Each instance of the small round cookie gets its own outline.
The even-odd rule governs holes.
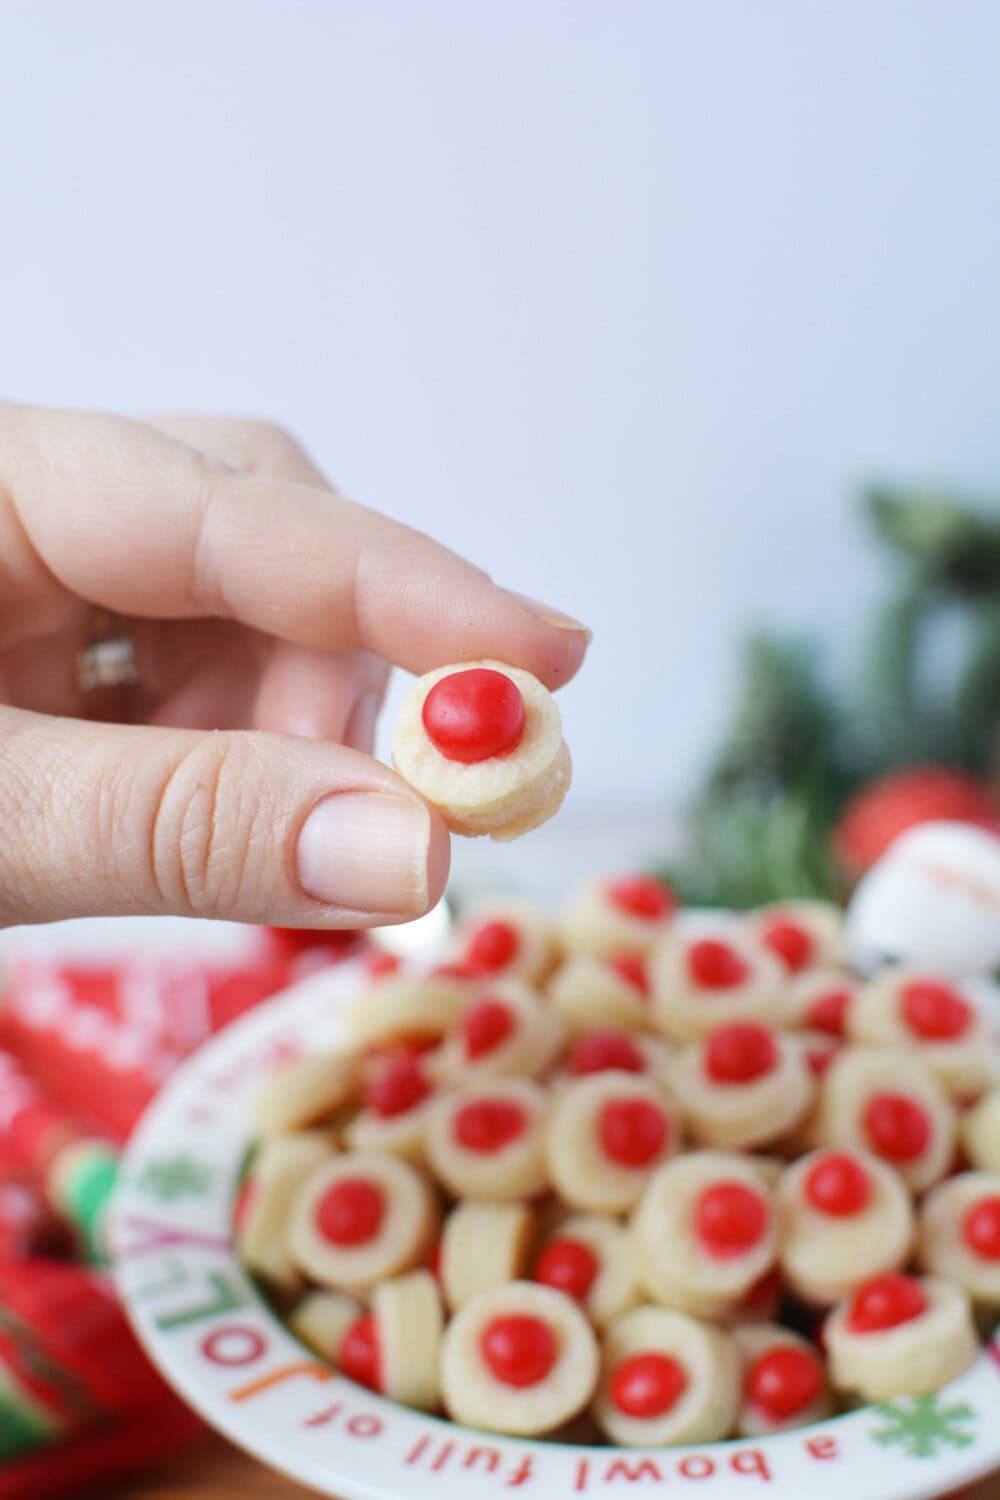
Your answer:
[[[782,1223],[781,1268],[792,1292],[808,1303],[828,1305],[847,1296],[858,1283],[901,1267],[908,1258],[914,1239],[914,1218],[910,1195],[901,1177],[884,1161],[868,1152],[819,1149],[791,1164],[784,1172],[776,1193]]]
[[[1000,1174],[978,1171],[959,1174],[935,1186],[924,1199],[920,1210],[919,1251],[922,1264],[931,1273],[954,1283],[963,1289],[976,1304],[1000,1308]]]
[[[552,923],[527,901],[508,899],[479,904],[463,915],[456,929],[454,946],[456,958],[485,975],[494,978],[518,978],[532,985],[541,985],[551,969],[556,955]]]
[[[571,781],[571,762],[555,700],[531,673],[490,660],[438,668],[414,682],[401,705],[393,737],[392,756],[397,772],[441,813],[453,832],[470,837],[488,835],[497,841],[514,839],[552,817],[562,803]]]
[[[643,1305],[625,1313],[610,1325],[603,1338],[601,1379],[593,1410],[601,1430],[616,1445],[647,1447],[710,1442],[727,1437],[732,1431],[740,1401],[740,1360],[729,1335],[681,1312]]]
[[[800,900],[775,903],[762,907],[749,914],[748,922],[758,939],[777,957],[789,974],[797,975],[811,969],[829,968],[839,963],[842,956],[842,915],[839,907],[829,902]]]
[[[445,1092],[433,1102],[428,1123],[427,1144],[429,1164],[451,1194],[457,1198],[504,1201],[535,1195],[547,1185],[544,1144],[547,1095],[538,1084],[526,1079],[499,1078]]]
[[[848,1033],[848,1017],[859,988],[857,982],[844,972],[832,969],[809,969],[791,979],[787,990],[784,1024],[796,1030],[807,1030],[824,1033],[843,1041]]]
[[[564,1077],[576,1078],[613,1070],[647,1075],[670,1095],[670,1072],[673,1056],[670,1048],[657,1038],[620,1029],[602,1028],[582,1033],[574,1040],[566,1055]]]
[[[1000,1173],[1000,1089],[987,1093],[970,1109],[960,1117],[960,1134],[961,1144],[972,1165],[981,1170]]]
[[[290,1313],[288,1320],[291,1331],[308,1347],[334,1365],[338,1365],[341,1347],[348,1331],[364,1313],[363,1305],[346,1293],[334,1291],[314,1291],[306,1294]]]
[[[535,993],[519,980],[506,979],[483,986],[469,999],[459,1015],[454,1032],[447,1040],[435,1060],[435,1069],[443,1079],[511,1076],[538,1077],[545,1073],[556,1059],[564,1040],[564,1029],[558,1016],[540,1002]]]
[[[373,1060],[368,1066],[363,1107],[344,1129],[344,1140],[350,1150],[389,1152],[420,1167],[426,1164],[426,1128],[433,1088],[421,1058],[405,1051],[397,1051]]]
[[[595,1334],[574,1302],[559,1292],[524,1281],[516,1281],[474,1297],[452,1318],[445,1332],[441,1363],[441,1378],[445,1408],[454,1420],[472,1427],[508,1434],[527,1436],[553,1431],[577,1415],[588,1404],[597,1382],[599,1357]]]
[[[298,1188],[314,1169],[334,1155],[334,1148],[330,1138],[317,1132],[301,1132],[281,1136],[265,1137],[255,1157],[246,1189],[241,1195],[241,1213],[236,1235],[237,1249],[242,1260],[252,1271],[285,1290],[294,1290],[301,1280],[288,1252],[286,1234],[288,1213]]]
[[[393,1156],[374,1152],[355,1152],[341,1155],[313,1170],[298,1189],[292,1202],[287,1236],[288,1251],[294,1264],[318,1285],[358,1294],[383,1279],[402,1273],[423,1261],[436,1235],[439,1221],[438,1207],[426,1180],[406,1163]]]
[[[437,1410],[440,1402],[439,1364],[444,1327],[444,1320],[437,1280],[428,1270],[417,1269],[405,1275],[379,1283],[373,1293],[371,1311],[374,1319],[381,1391],[388,1397],[410,1407],[427,1411]]]
[[[985,1016],[957,983],[902,969],[888,969],[862,988],[851,1009],[849,1031],[852,1040],[865,1045],[915,1048],[951,1096],[965,1100],[977,1098],[1000,1082],[1000,1055]]]
[[[390,974],[372,983],[358,999],[343,1011],[343,1024],[348,1046],[358,1051],[407,1044],[412,1042],[433,1044],[450,1030],[470,992],[471,975],[463,978],[449,972],[419,976]]]
[[[780,1139],[799,1124],[812,1105],[817,1088],[798,1039],[751,1020],[720,1025],[700,1041],[684,1048],[672,1061],[668,1076],[686,1128],[697,1144],[727,1149],[760,1146]]]
[[[653,1170],[680,1145],[680,1126],[661,1090],[650,1078],[613,1069],[574,1079],[555,1092],[545,1142],[550,1181],[561,1198],[573,1208],[606,1213],[626,1212],[636,1204]]]
[[[622,1030],[641,1030],[650,1025],[649,1003],[650,985],[645,959],[638,954],[626,952],[601,959],[586,953],[571,953],[549,981],[547,995],[552,1007],[562,1018],[570,1034],[606,1027]]]
[[[565,1293],[577,1302],[593,1324],[600,1329],[640,1301],[640,1290],[636,1279],[629,1235],[623,1225],[613,1217],[596,1214],[569,1215],[548,1238],[535,1261],[531,1279]]]
[[[309,1055],[281,1065],[267,1078],[254,1097],[252,1107],[256,1135],[263,1137],[302,1130],[331,1120],[341,1111],[354,1103],[360,1090],[357,1059],[348,1053],[331,1051]]]
[[[537,1225],[536,1215],[522,1203],[465,1201],[456,1205],[447,1216],[442,1233],[439,1262],[439,1276],[447,1305],[453,1313],[480,1293],[525,1276]]]
[[[705,1318],[729,1314],[777,1263],[779,1224],[773,1196],[752,1157],[713,1151],[696,1151],[665,1163],[651,1179],[632,1221],[633,1246],[640,1283],[655,1301]]]
[[[917,1278],[895,1272],[862,1284],[830,1313],[824,1325],[823,1340],[827,1352],[829,1379],[835,1388],[852,1392],[872,1401],[932,1392],[963,1373],[973,1362],[979,1350],[966,1294],[950,1282],[934,1277]]]
[[[670,1039],[680,1042],[697,1041],[718,1026],[741,1020],[754,1020],[780,1026],[784,1014],[787,976],[780,962],[746,929],[721,919],[716,928],[678,929],[658,946],[649,963],[653,990],[652,1011],[655,1025]]]
[[[834,1409],[822,1358],[814,1346],[788,1328],[772,1323],[755,1323],[733,1327],[731,1334],[743,1363],[742,1402],[737,1421],[738,1436],[755,1438],[821,1421],[832,1415]]]
[[[818,1143],[848,1150],[864,1149],[884,1159],[901,1174],[913,1193],[920,1193],[946,1174],[952,1164],[955,1140],[955,1114],[941,1087],[926,1063],[915,1052],[881,1048],[847,1047],[836,1057],[822,1080],[816,1128]]]
[[[599,959],[608,959],[625,954],[645,955],[670,927],[677,905],[674,893],[665,882],[651,875],[633,874],[609,877],[587,883],[579,889],[564,912],[558,925],[559,938],[566,952],[572,954],[586,953]]]

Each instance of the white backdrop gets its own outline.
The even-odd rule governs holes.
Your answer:
[[[431,530],[513,586],[576,612],[597,630],[591,663],[563,700],[577,767],[576,807],[675,796],[686,787],[725,710],[738,631],[761,618],[849,635],[878,578],[847,498],[871,474],[950,480],[978,492],[1000,487],[1000,88],[1000,7],[991,0],[730,0],[41,0],[0,0],[0,394],[121,409],[212,408],[274,414],[296,429],[349,493]]]

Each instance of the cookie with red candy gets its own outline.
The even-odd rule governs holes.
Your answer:
[[[288,1324],[294,1335],[321,1357],[338,1366],[342,1342],[347,1332],[364,1314],[365,1310],[361,1302],[346,1293],[333,1290],[314,1291],[307,1293],[293,1308],[288,1317]]]
[[[1000,1054],[986,1018],[970,994],[966,993],[959,982],[905,969],[887,969],[862,988],[850,1011],[849,1034],[852,1040],[866,1045],[914,1048],[919,1053],[950,1095],[963,1099],[976,1098],[1000,1082]]]
[[[365,1387],[411,1407],[423,1410],[436,1410],[440,1397],[438,1368],[444,1320],[437,1283],[428,1271],[419,1269],[380,1283],[374,1290],[369,1312],[345,1294],[330,1292],[309,1293],[290,1316],[290,1327],[308,1346],[330,1361],[344,1376]]]
[[[828,1357],[828,1372],[832,1386],[872,1401],[931,1392],[961,1375],[974,1362],[978,1349],[967,1294],[949,1281],[934,1277],[914,1277],[895,1272],[865,1282],[831,1312],[824,1323],[823,1340]]]
[[[332,1157],[335,1149],[330,1137],[319,1132],[298,1132],[264,1139],[254,1158],[249,1176],[240,1193],[238,1218],[235,1227],[237,1249],[244,1263],[256,1274],[285,1290],[295,1290],[301,1280],[288,1249],[286,1231],[291,1206],[301,1185],[315,1169]]]
[[[548,982],[547,995],[553,1009],[560,1015],[571,1034],[596,1028],[616,1028],[620,1030],[641,1030],[650,1025],[650,985],[646,960],[639,954],[628,952],[613,954],[601,958],[581,952],[570,954]]]
[[[817,1087],[798,1039],[755,1021],[737,1021],[716,1028],[701,1040],[682,1049],[672,1060],[669,1071],[670,1083],[689,1134],[699,1144],[727,1149],[760,1146],[781,1139],[803,1119],[812,1104]]]
[[[847,1039],[849,1028],[849,1015],[859,988],[857,982],[847,973],[835,969],[822,968],[807,970],[792,977],[787,990],[784,1024],[793,1029],[821,1032],[841,1041]]]
[[[585,953],[599,959],[610,959],[625,954],[645,955],[671,926],[676,909],[676,899],[669,885],[652,875],[636,873],[608,877],[588,882],[578,890],[564,912],[558,925],[559,939],[569,954]]]
[[[782,1223],[781,1270],[792,1292],[806,1302],[827,1305],[842,1299],[860,1282],[904,1266],[910,1254],[914,1238],[914,1218],[910,1194],[901,1177],[884,1160],[865,1151],[822,1148],[803,1157],[786,1167],[778,1187],[777,1198]]]
[[[550,1432],[571,1420],[588,1405],[598,1378],[598,1349],[594,1332],[574,1301],[549,1287],[517,1280],[474,1297],[452,1318],[445,1331],[441,1363],[441,1383],[445,1407],[452,1419],[475,1428],[507,1434],[529,1436]]]
[[[949,1172],[954,1155],[956,1122],[954,1111],[935,1075],[917,1052],[887,1048],[847,1047],[838,1054],[822,1078],[815,1130],[818,1143],[847,1150],[865,1150],[883,1159],[901,1175],[913,1193],[920,1193]]]
[[[445,1219],[440,1245],[439,1275],[446,1302],[451,1311],[455,1311],[476,1295],[525,1276],[537,1227],[536,1214],[521,1202],[464,1201],[457,1204]]]
[[[508,977],[521,979],[532,985],[540,985],[551,969],[555,956],[554,936],[551,924],[530,902],[508,899],[479,904],[465,913],[456,927],[453,946],[456,958],[489,978],[496,979]]]
[[[564,1029],[560,1020],[525,983],[515,978],[482,983],[467,1001],[458,1017],[453,1031],[435,1058],[435,1069],[443,1079],[503,1076],[537,1077],[547,1072],[559,1053],[564,1039]]]
[[[652,1172],[680,1146],[679,1120],[656,1082],[640,1074],[613,1069],[576,1077],[555,1092],[546,1134],[546,1157],[550,1182],[563,1201],[574,1208],[605,1213],[627,1212],[637,1202]]]
[[[829,968],[839,963],[842,955],[842,915],[839,907],[830,902],[799,900],[770,904],[751,913],[747,919],[756,936],[778,959],[789,974],[798,975],[809,970]]]
[[[732,1431],[740,1399],[740,1360],[730,1335],[679,1311],[641,1305],[612,1321],[603,1338],[601,1379],[593,1410],[601,1430],[614,1444],[644,1447],[711,1442],[725,1437]]]
[[[974,1303],[994,1308],[1000,1306],[1000,1174],[980,1171],[970,1171],[956,1175],[937,1185],[925,1196],[920,1211],[919,1248],[921,1263],[930,1273],[953,1282],[964,1290]]]
[[[513,839],[546,821],[559,809],[571,782],[571,759],[563,736],[559,710],[551,694],[530,672],[485,659],[439,668],[420,677],[411,687],[399,710],[392,743],[392,759],[399,774],[439,811],[453,832],[471,837],[485,835],[501,841]]]
[[[833,1414],[834,1404],[828,1386],[822,1357],[816,1347],[789,1329],[773,1323],[756,1323],[733,1327],[732,1336],[742,1361],[742,1402],[736,1423],[739,1436],[754,1438],[804,1426],[823,1420]]]
[[[548,1100],[544,1088],[529,1079],[499,1078],[461,1086],[440,1094],[431,1108],[427,1134],[428,1158],[433,1171],[453,1196],[492,1201],[505,1201],[532,1196],[547,1186],[544,1141]]]
[[[406,1045],[432,1046],[452,1028],[476,981],[474,974],[444,968],[438,971],[418,976],[390,972],[369,985],[359,997],[342,1012],[346,1047],[355,1051],[390,1048]]]
[[[298,1131],[333,1120],[340,1112],[354,1103],[360,1091],[360,1079],[356,1059],[343,1052],[330,1051],[313,1054],[284,1063],[273,1072],[260,1087],[253,1100],[253,1116],[257,1134],[263,1137]]]
[[[674,1050],[660,1038],[623,1029],[605,1027],[582,1032],[573,1039],[565,1053],[561,1070],[554,1078],[557,1087],[570,1080],[602,1072],[615,1071],[645,1075],[670,1094],[670,1069]]]
[[[563,1220],[542,1245],[534,1263],[531,1279],[560,1291],[574,1299],[596,1327],[601,1328],[636,1304],[640,1298],[628,1232],[618,1220],[608,1214],[572,1214]]]
[[[729,1315],[776,1265],[779,1242],[779,1220],[773,1193],[752,1157],[715,1151],[697,1151],[669,1161],[652,1176],[632,1220],[633,1247],[640,1283],[653,1300],[698,1316],[711,1318]]]
[[[650,960],[653,1023],[670,1039],[684,1043],[699,1040],[717,1027],[736,1021],[756,1021],[775,1026],[782,1024],[788,980],[784,967],[747,927],[727,918],[693,927],[680,926],[656,948]]]
[[[434,1086],[423,1056],[399,1049],[371,1059],[367,1068],[363,1106],[343,1130],[345,1144],[352,1150],[388,1152],[421,1167],[426,1161],[426,1127]]]

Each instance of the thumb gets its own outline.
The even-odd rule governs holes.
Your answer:
[[[405,921],[435,905],[443,891],[449,864],[448,835],[442,820],[387,767],[345,746],[254,732],[210,733],[113,726],[54,718],[4,708],[0,710],[0,925],[96,914],[165,913],[262,923],[333,928]]]

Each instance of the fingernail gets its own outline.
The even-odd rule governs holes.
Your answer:
[[[376,792],[344,792],[327,797],[313,808],[298,834],[297,859],[299,878],[304,891],[314,898],[339,907],[360,911],[413,915],[425,911],[428,897],[428,857],[431,825],[427,808],[417,799]]]
[[[379,697],[373,693],[363,694],[354,705],[349,715],[344,732],[344,742],[347,746],[371,754],[374,745],[375,725],[379,707]]]
[[[544,623],[554,628],[584,634],[589,642],[592,637],[592,631],[582,623],[542,602],[512,590],[505,590],[519,605]]]

